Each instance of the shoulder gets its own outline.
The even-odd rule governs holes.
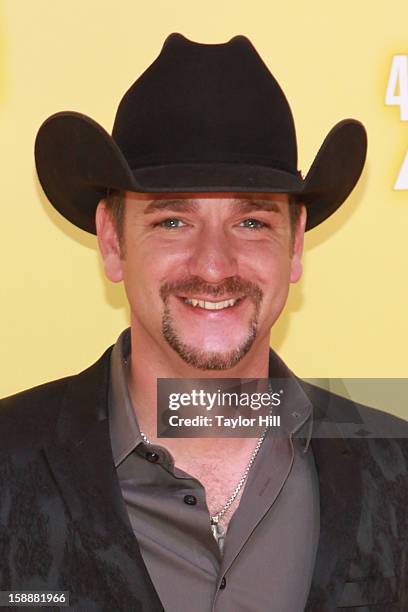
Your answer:
[[[304,390],[313,404],[313,436],[315,449],[322,448],[327,450],[327,444],[336,441],[334,445],[342,452],[350,452],[362,460],[362,467],[372,474],[375,481],[385,476],[404,484],[404,489],[408,487],[408,421],[383,411],[357,403],[328,391],[301,381]],[[333,461],[337,455],[332,455]]]
[[[313,405],[314,420],[318,423],[322,422],[335,424],[343,435],[352,435],[358,437],[368,437],[391,438],[408,439],[408,421],[384,411],[355,402],[351,399],[336,394],[306,382],[299,380],[300,384]]]
[[[68,386],[75,376],[70,376],[29,389],[0,400],[0,439],[3,450],[15,446],[20,440],[23,442],[36,440],[40,441],[45,433],[51,429],[57,418],[60,404]]]
[[[404,498],[404,508],[408,501],[407,497],[408,487],[408,425],[407,421],[386,412],[354,402],[351,400],[301,381],[304,390],[313,404],[313,423],[312,446],[321,470],[326,465],[331,474],[335,465],[340,466],[340,473],[344,468],[344,457],[353,457],[354,474],[356,478],[360,474],[364,482],[365,491],[376,491],[401,508],[400,499]]]
[[[78,411],[81,411],[87,400],[92,404],[93,396],[97,390],[106,385],[109,368],[111,347],[109,348],[96,363],[78,374],[66,377],[37,386],[0,400],[0,449],[6,452],[15,449],[31,449],[38,448],[44,441],[52,436],[61,413],[67,409],[75,419],[75,408],[79,402]]]

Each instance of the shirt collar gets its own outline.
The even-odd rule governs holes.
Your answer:
[[[305,453],[309,449],[313,431],[313,405],[303,388],[301,382],[276,353],[270,348],[269,357],[269,378],[273,389],[280,385],[283,390],[282,401],[280,410],[281,420],[281,428],[287,433],[289,437],[298,439],[302,449]]]
[[[130,329],[127,329],[122,332],[113,348],[111,356],[110,384],[108,404],[109,402],[109,422],[111,443],[113,456],[115,467],[117,467],[142,440],[139,427],[130,396],[127,382],[128,378],[128,371],[130,360]]]
[[[116,467],[143,441],[128,388],[128,371],[130,360],[131,340],[130,327],[121,333],[112,350],[110,369],[109,406],[109,422],[111,443],[114,462]],[[282,383],[285,390],[285,397],[282,403],[281,419],[282,427],[289,437],[299,438],[303,452],[307,451],[312,437],[313,419],[312,405],[296,376],[289,369],[273,350],[270,350],[269,361],[269,377],[272,381]]]

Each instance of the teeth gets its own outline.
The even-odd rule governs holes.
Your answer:
[[[209,310],[219,310],[227,308],[233,306],[239,299],[233,299],[217,302],[213,302],[201,300],[193,299],[189,299],[185,298],[184,302],[193,306],[193,307],[197,307],[203,308]]]

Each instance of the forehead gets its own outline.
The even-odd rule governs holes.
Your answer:
[[[195,212],[211,204],[217,204],[217,208],[245,211],[256,210],[262,210],[274,212],[280,212],[285,208],[289,201],[288,194],[284,193],[210,193],[166,193],[154,194],[130,192],[125,192],[125,201],[130,203],[135,202],[139,202],[138,211],[142,210],[144,214],[151,214],[166,210]]]

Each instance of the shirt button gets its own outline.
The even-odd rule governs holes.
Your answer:
[[[196,505],[197,503],[197,499],[195,496],[191,495],[185,495],[184,498],[184,503],[186,503],[188,505]]]
[[[154,452],[147,452],[146,455],[146,459],[151,462],[154,463],[155,463],[159,460],[159,456],[158,453]]]
[[[226,585],[226,580],[225,576],[224,576],[221,581],[220,586],[219,588],[221,589],[225,589]]]

